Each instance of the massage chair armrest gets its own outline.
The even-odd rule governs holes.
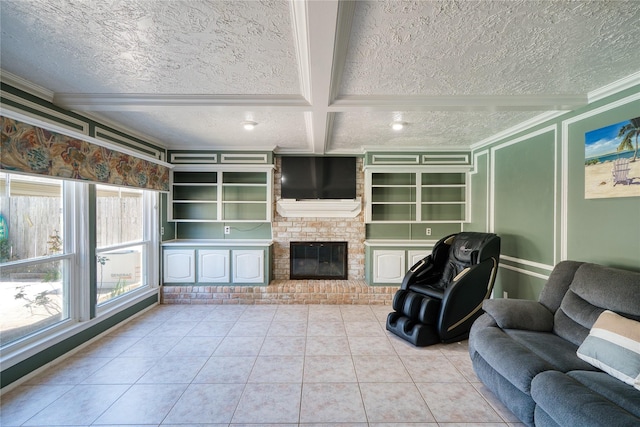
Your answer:
[[[490,299],[483,302],[483,310],[494,319],[498,327],[502,329],[515,329],[546,332],[552,332],[554,321],[553,313],[540,303],[532,300],[514,299]]]
[[[436,265],[434,265],[432,255],[427,256],[416,263],[408,270],[403,279],[400,289],[408,289],[410,285],[416,281],[417,276],[427,277],[431,274],[438,276],[438,270],[436,269]]]
[[[452,326],[468,320],[477,318],[481,313],[482,305],[482,301],[489,297],[492,289],[497,267],[497,260],[491,258],[465,269],[457,276],[445,291],[442,303],[442,309],[439,322],[439,328],[443,333]]]

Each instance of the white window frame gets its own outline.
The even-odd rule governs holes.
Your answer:
[[[73,336],[98,324],[108,318],[152,296],[157,296],[159,291],[159,244],[160,240],[159,227],[159,194],[153,191],[144,191],[144,231],[146,251],[147,285],[132,291],[96,307],[95,317],[91,319],[91,310],[94,304],[90,297],[91,293],[88,285],[91,281],[90,265],[96,261],[90,255],[89,229],[91,223],[96,219],[89,216],[89,183],[61,180],[63,187],[63,210],[64,254],[59,254],[4,263],[1,268],[20,266],[60,260],[67,262],[66,274],[68,290],[67,319],[4,346],[0,355],[0,363],[3,369],[7,369]],[[51,365],[47,364],[35,370],[25,378],[31,377]]]
[[[81,306],[81,300],[77,291],[83,287],[73,285],[79,278],[80,274],[78,260],[80,256],[75,223],[83,223],[82,214],[78,209],[78,197],[81,184],[69,181],[60,180],[62,185],[63,233],[63,254],[59,254],[22,260],[13,261],[2,264],[2,268],[9,268],[34,265],[51,262],[60,261],[65,262],[63,285],[67,300],[66,307],[65,319],[19,339],[2,347],[2,354],[0,362],[3,366],[12,365],[11,360],[18,358],[17,363],[63,340],[54,337],[63,336],[64,332],[74,325],[80,320],[83,313]]]
[[[150,291],[157,293],[159,285],[157,269],[159,268],[158,258],[159,254],[157,248],[159,244],[159,237],[158,233],[159,219],[158,208],[159,198],[157,193],[152,191],[143,191],[143,215],[144,219],[142,240],[127,242],[120,244],[96,248],[96,256],[100,253],[136,246],[143,246],[142,267],[142,276],[143,284],[138,288],[124,294],[111,299],[102,303],[96,304],[96,317],[103,317],[113,312],[117,312],[129,305],[132,299],[141,298],[146,298]]]

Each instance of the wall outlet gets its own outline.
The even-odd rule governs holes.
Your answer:
[[[160,232],[161,236],[164,236],[164,227],[161,227]]]
[[[508,293],[507,291],[503,291],[503,297],[504,299],[508,299]]]
[[[230,234],[231,229],[230,226],[224,226],[224,233],[225,235]]]
[[[426,234],[427,236],[431,236],[432,234],[432,229],[430,228],[426,228]]]

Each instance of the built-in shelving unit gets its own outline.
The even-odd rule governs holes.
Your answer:
[[[205,171],[173,170],[171,174],[171,191],[169,215],[170,220],[186,222],[213,221],[217,220],[218,204],[218,172],[214,171]]]
[[[180,222],[219,222],[223,221],[244,222],[271,222],[271,211],[273,166],[230,165],[222,166],[214,165],[180,165],[173,169],[171,175],[171,192],[169,200],[169,220]]]
[[[465,222],[467,218],[467,168],[461,169],[450,168],[437,170],[427,167],[417,170],[407,171],[406,167],[402,170],[396,167],[373,167],[368,168],[365,177],[365,188],[369,190],[366,214],[367,223],[402,222]]]

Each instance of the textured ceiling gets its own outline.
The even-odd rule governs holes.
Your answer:
[[[589,92],[640,71],[640,4],[636,1],[384,1],[320,1],[76,0],[1,0],[0,5],[1,42],[0,63],[4,76],[17,76],[54,92],[53,101],[61,106],[101,118],[147,136],[170,149],[201,148],[211,149],[272,150],[282,153],[360,153],[365,149],[433,149],[464,148],[549,111],[572,109],[585,104]],[[392,131],[388,124],[397,119],[409,124],[400,132]],[[241,128],[242,120],[255,120],[259,125],[249,133]]]

